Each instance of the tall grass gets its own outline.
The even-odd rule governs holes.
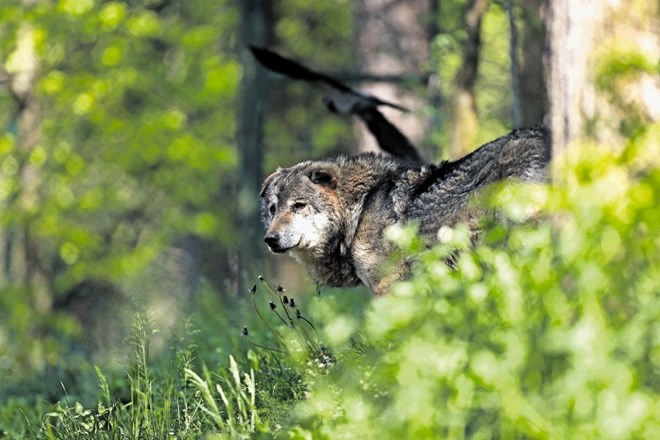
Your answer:
[[[259,419],[256,408],[256,384],[254,371],[242,372],[233,357],[229,356],[229,368],[220,367],[213,371],[203,365],[201,377],[193,368],[194,344],[179,346],[168,365],[163,366],[153,362],[149,355],[150,341],[153,330],[150,319],[140,312],[136,317],[128,343],[131,350],[131,359],[127,374],[128,399],[124,403],[113,396],[106,377],[100,369],[96,368],[99,384],[99,402],[94,408],[85,408],[81,403],[65,400],[56,404],[54,410],[45,414],[44,421],[38,436],[50,439],[153,439],[176,438],[201,438],[210,433],[221,433],[232,438],[247,438],[256,430]]]

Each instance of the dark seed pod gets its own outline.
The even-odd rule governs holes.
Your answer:
[[[251,295],[254,295],[256,292],[256,288],[257,288],[256,284],[252,286],[249,291]]]
[[[262,275],[259,275],[258,278],[260,281],[264,281],[264,279]]]
[[[289,299],[289,303],[290,307],[295,308],[296,306],[295,302],[293,297]]]
[[[275,310],[276,309],[276,305],[273,301],[269,301],[269,305],[271,310]]]
[[[279,284],[276,290],[278,290],[276,291],[280,293],[285,292],[286,289],[285,289],[280,285]]]
[[[289,300],[287,296],[285,294],[282,299],[282,302],[286,305],[290,304],[289,303]]]
[[[248,330],[247,326],[244,326],[242,332],[242,336],[247,337],[248,335]]]
[[[301,319],[301,314],[299,310],[297,308],[296,313],[296,315],[297,319]]]

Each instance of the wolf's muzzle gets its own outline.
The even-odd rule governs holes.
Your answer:
[[[272,252],[279,253],[286,251],[287,249],[280,246],[280,237],[279,233],[275,232],[269,232],[265,235],[264,240],[267,245]]]

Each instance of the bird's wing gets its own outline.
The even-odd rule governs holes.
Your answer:
[[[367,107],[357,112],[357,114],[366,125],[377,141],[380,147],[385,151],[398,158],[405,160],[414,165],[420,165],[425,163],[417,150],[410,142],[406,136],[389,121],[385,117],[376,107]]]
[[[357,92],[341,82],[327,75],[315,71],[297,62],[282,56],[273,51],[267,49],[250,46],[250,49],[257,60],[266,68],[275,72],[280,73],[294,79],[309,81],[321,81],[334,88],[342,92],[346,92],[358,94]]]
[[[417,165],[423,162],[417,150],[401,132],[381,114],[377,107],[382,105],[387,106],[403,111],[408,111],[404,107],[380,99],[376,97],[358,92],[332,77],[313,70],[297,62],[284,57],[271,50],[250,46],[251,51],[257,60],[266,68],[294,79],[312,82],[322,82],[338,91],[323,100],[330,111],[343,114],[354,114],[360,117],[377,140],[383,150],[395,156]]]
[[[315,71],[293,60],[287,58],[271,50],[253,46],[249,46],[251,51],[257,60],[266,68],[270,70],[287,76],[293,79],[303,80],[312,82],[317,81],[322,82],[340,92],[353,94],[359,97],[369,101],[375,106],[388,106],[404,112],[409,110],[397,104],[382,100],[376,97],[358,92],[340,81],[330,76],[320,72]]]

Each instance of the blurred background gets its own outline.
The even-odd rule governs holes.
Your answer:
[[[245,302],[245,293],[261,273],[293,291],[316,293],[308,277],[291,260],[266,256],[258,210],[258,196],[262,178],[277,167],[324,156],[378,149],[371,135],[353,118],[329,113],[322,104],[324,89],[273,74],[257,66],[246,45],[265,46],[363,90],[412,109],[409,113],[384,112],[430,161],[456,158],[516,127],[540,123],[548,109],[544,61],[546,0],[440,0],[343,0],[332,2],[280,1],[178,0],[3,0],[0,6],[0,382],[18,381],[53,369],[67,370],[81,358],[106,365],[123,362],[125,342],[135,311],[150,309],[159,332],[153,351],[168,349],[169,338],[191,315],[202,317],[214,344],[243,324],[231,312]],[[595,97],[586,111],[591,131],[601,137],[634,135],[637,125],[658,117],[657,101],[650,100],[642,80],[633,88],[617,89],[619,83],[590,85],[614,90],[605,104]],[[658,7],[638,1],[623,21],[597,30],[617,48],[633,47],[657,60],[657,38],[647,18]],[[619,125],[618,111],[637,115]],[[604,67],[616,71],[618,63],[611,62]]]

